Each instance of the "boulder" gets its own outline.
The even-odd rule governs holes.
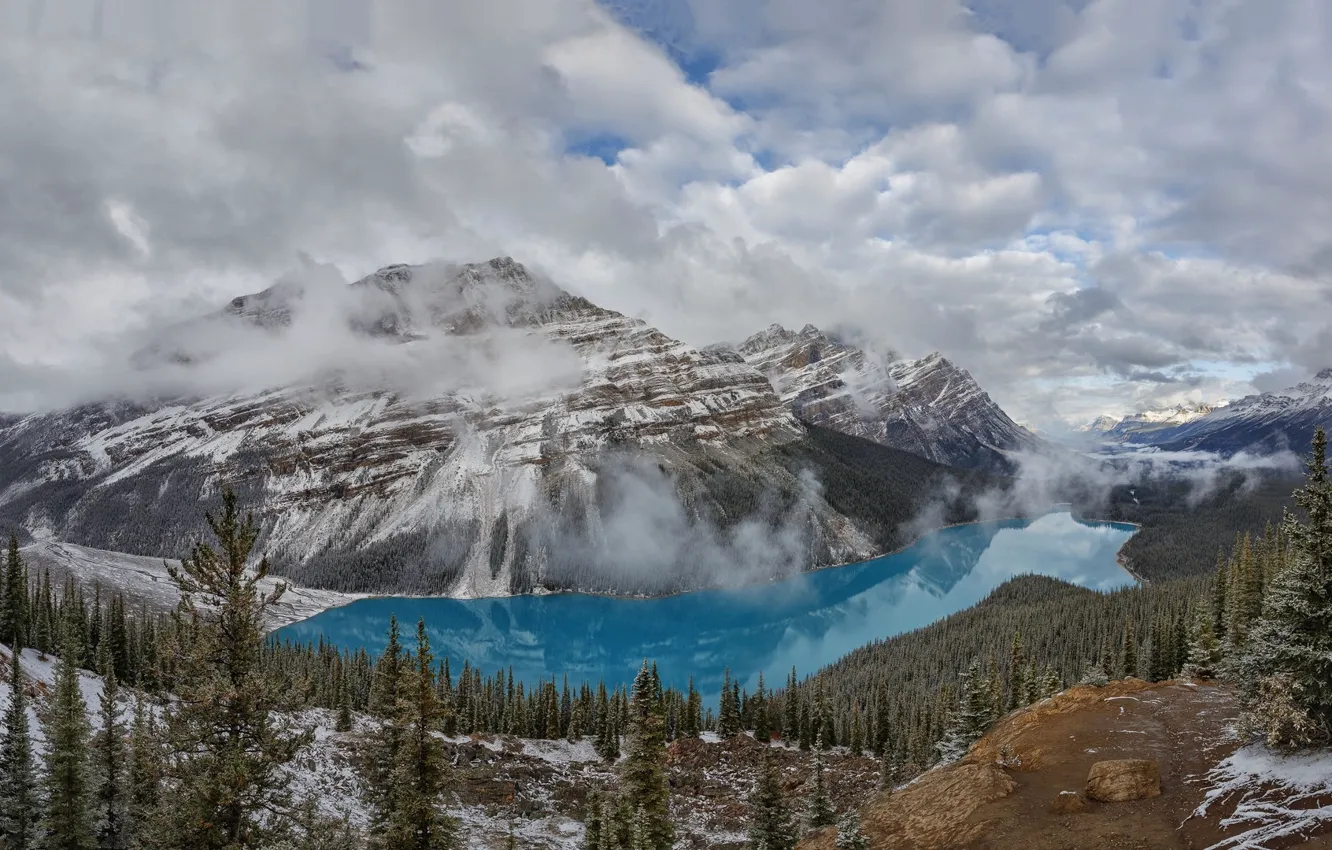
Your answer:
[[[1091,799],[1103,802],[1122,802],[1156,797],[1161,794],[1159,765],[1154,761],[1141,759],[1124,759],[1098,762],[1091,767],[1086,786],[1086,795]]]
[[[1066,790],[1057,795],[1050,807],[1050,812],[1056,814],[1066,814],[1086,811],[1090,807],[1087,801],[1079,792]]]

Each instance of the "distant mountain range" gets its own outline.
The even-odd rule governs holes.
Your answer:
[[[1227,456],[1242,452],[1264,455],[1289,450],[1301,454],[1307,452],[1315,427],[1332,427],[1332,369],[1324,369],[1311,380],[1283,390],[1247,396],[1229,404],[1181,406],[1133,415],[1107,426],[1105,416],[1083,429],[1104,439],[1131,445],[1153,446],[1172,451],[1198,450],[1217,453]]]
[[[906,525],[929,506],[938,522],[968,519],[967,496],[1006,484],[982,472],[951,469],[934,461],[982,470],[1005,469],[1011,452],[1040,447],[1040,441],[1010,420],[965,372],[936,354],[918,361],[878,358],[809,327],[796,334],[775,326],[734,348],[693,348],[633,319],[566,292],[507,257],[465,266],[390,266],[332,294],[289,280],[168,331],[134,358],[144,375],[217,376],[233,359],[245,364],[250,389],[107,401],[0,422],[0,523],[27,536],[140,555],[175,556],[187,550],[224,483],[265,519],[263,544],[282,573],[305,585],[350,591],[443,593],[464,596],[570,589],[624,593],[654,593],[768,578],[801,569],[861,559],[907,542]],[[336,365],[293,378],[298,364],[328,347]]]

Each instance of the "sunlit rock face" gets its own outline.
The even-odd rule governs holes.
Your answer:
[[[737,346],[743,357],[771,380],[783,402],[799,418],[953,466],[1009,471],[1013,452],[1041,449],[1041,441],[1009,418],[968,373],[937,353],[918,360],[903,360],[891,352],[876,354],[841,340],[808,324],[799,333],[775,324]]]
[[[266,521],[264,543],[279,568],[303,583],[340,589],[485,595],[567,588],[624,592],[657,592],[726,582],[728,569],[759,578],[874,554],[865,532],[823,502],[815,483],[771,459],[772,448],[803,439],[803,427],[761,372],[733,351],[695,349],[643,323],[570,294],[507,258],[466,266],[391,266],[347,287],[290,280],[163,333],[133,358],[152,397],[102,402],[0,425],[0,462],[7,473],[0,518],[34,535],[144,555],[179,555],[198,536],[202,512],[228,484]]]

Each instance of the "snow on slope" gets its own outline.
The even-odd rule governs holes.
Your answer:
[[[1315,427],[1332,425],[1332,369],[1325,369],[1310,380],[1287,389],[1248,396],[1179,424],[1170,423],[1127,435],[1130,442],[1150,444],[1171,450],[1198,450],[1230,455],[1243,451],[1256,454],[1290,451],[1306,454]]]
[[[845,343],[809,324],[798,332],[774,325],[739,344],[738,351],[771,380],[785,404],[801,419],[958,467],[1007,468],[1009,452],[1041,448],[1041,441],[1029,431],[1014,423],[967,372],[936,353],[919,360],[900,360],[891,352],[879,354]]]
[[[1261,744],[1249,744],[1225,759],[1206,776],[1208,789],[1204,800],[1195,813],[1197,817],[1206,816],[1212,807],[1238,799],[1233,813],[1222,821],[1223,825],[1243,827],[1242,831],[1212,846],[1209,850],[1267,847],[1278,841],[1297,839],[1327,831],[1332,825],[1332,751],[1324,750],[1286,755],[1273,752]]]
[[[0,463],[10,474],[0,495],[0,519],[22,525],[36,535],[108,550],[148,554],[185,552],[223,482],[235,487],[246,505],[272,520],[263,540],[276,565],[302,583],[356,591],[425,592],[487,597],[548,587],[635,592],[619,576],[587,575],[600,561],[619,566],[626,559],[604,532],[607,463],[629,451],[651,453],[654,467],[670,475],[689,516],[725,515],[733,481],[744,480],[760,491],[808,490],[780,463],[754,459],[767,447],[803,438],[802,427],[759,372],[733,352],[694,349],[634,319],[596,306],[503,259],[460,267],[390,267],[346,288],[333,310],[301,286],[284,283],[174,330],[136,358],[142,368],[205,379],[235,351],[269,351],[278,339],[296,340],[254,364],[263,377],[293,381],[307,345],[337,339],[337,368],[274,387],[157,402],[110,402],[24,419],[0,430]],[[846,562],[874,553],[867,536],[811,493],[802,531],[824,563]],[[559,560],[570,534],[590,541],[571,564]]]
[[[128,598],[146,603],[152,610],[167,611],[176,606],[180,597],[168,574],[168,565],[179,566],[178,560],[129,555],[54,541],[40,541],[22,549],[22,555],[32,571],[50,569],[57,585],[70,576],[87,586],[97,584],[107,591],[124,594]],[[266,625],[271,630],[305,619],[330,608],[347,604],[364,596],[302,587],[286,582],[287,588],[278,604],[269,608]],[[271,590],[279,580],[270,576],[259,585],[266,591]]]

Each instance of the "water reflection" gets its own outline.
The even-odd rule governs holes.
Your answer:
[[[976,603],[1009,578],[1030,572],[1055,577],[1092,589],[1107,590],[1133,583],[1114,556],[1135,529],[1128,525],[1080,522],[1063,512],[1028,521],[1011,521],[954,527],[933,533],[908,550],[864,563],[810,573],[788,581],[734,590],[699,592],[652,600],[631,600],[570,594],[473,600],[386,598],[359,601],[279,630],[278,638],[312,642],[322,635],[340,647],[381,651],[390,614],[397,614],[405,634],[423,616],[436,654],[452,658],[455,672],[465,657],[487,675],[512,665],[515,677],[530,682],[567,673],[571,681],[606,679],[608,686],[630,680],[644,657],[655,659],[665,684],[683,686],[690,673],[707,700],[715,699],[726,666],[752,690],[760,670],[770,684],[781,684],[793,664],[804,675],[869,642],[922,626]]]

